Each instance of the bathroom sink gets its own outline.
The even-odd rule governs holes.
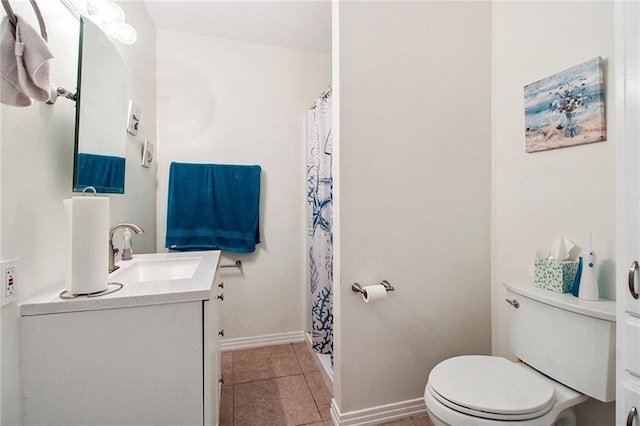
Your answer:
[[[20,305],[20,315],[25,316],[110,309],[195,301],[206,301],[214,298],[213,288],[220,258],[220,250],[202,251],[135,254],[132,260],[115,262],[118,269],[108,275],[108,282],[124,284],[119,290],[96,297],[61,298],[60,295],[65,292],[64,288],[57,286],[27,300]]]
[[[202,261],[202,257],[183,257],[172,259],[149,259],[137,260],[128,265],[127,262],[121,262],[119,270],[110,275],[110,280],[126,283],[177,280],[191,279]]]

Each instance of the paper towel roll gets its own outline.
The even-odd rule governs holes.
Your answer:
[[[72,220],[71,227],[71,274],[70,293],[75,294],[90,294],[106,290],[108,281],[108,255],[109,211],[109,197],[73,197],[71,213]]]
[[[376,285],[363,286],[364,293],[362,297],[365,303],[369,303],[369,302],[383,299],[387,297],[387,292],[385,286],[381,284]]]

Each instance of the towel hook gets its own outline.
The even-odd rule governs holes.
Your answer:
[[[41,37],[46,41],[48,41],[48,36],[45,23],[41,12],[35,0],[29,0],[31,4],[37,18],[40,29]],[[1,0],[4,9],[10,21],[15,28],[17,25],[17,17],[14,12],[8,0]]]

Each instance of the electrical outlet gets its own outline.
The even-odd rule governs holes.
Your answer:
[[[0,280],[2,284],[2,287],[0,291],[1,306],[4,306],[17,300],[17,286],[18,282],[17,275],[17,262],[18,258],[14,258],[12,259],[0,261]]]

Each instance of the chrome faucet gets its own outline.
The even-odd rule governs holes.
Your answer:
[[[144,232],[142,228],[137,225],[130,223],[123,223],[112,226],[109,230],[109,257],[108,272],[110,273],[118,269],[118,266],[115,266],[115,258],[119,251],[120,250],[113,245],[113,236],[116,231],[124,228],[128,228],[135,232],[136,234],[140,234]]]

